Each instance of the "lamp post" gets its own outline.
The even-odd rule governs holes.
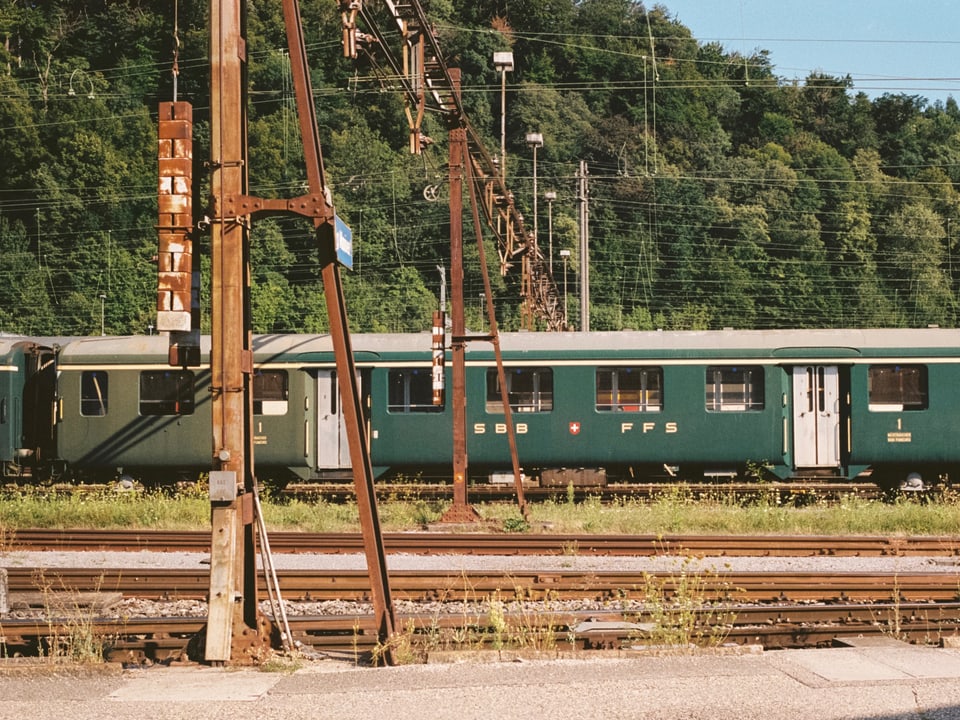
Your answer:
[[[552,277],[553,265],[553,244],[552,221],[552,205],[557,196],[555,191],[547,191],[544,196],[548,203],[548,234],[549,256],[549,265],[551,278]]]
[[[567,329],[568,325],[567,316],[567,267],[568,259],[570,256],[570,251],[566,249],[560,249],[560,255],[563,259],[564,269],[564,294],[563,319],[564,329]]]
[[[505,145],[506,125],[505,98],[506,76],[506,72],[512,72],[514,68],[512,52],[507,51],[505,52],[494,52],[493,57],[494,68],[501,73],[501,149],[500,168],[501,180],[505,181],[506,155]]]
[[[101,336],[105,336],[105,301],[106,295],[102,293],[99,295],[101,307]]]
[[[541,133],[536,133],[532,132],[525,135],[526,142],[533,150],[533,214],[534,238],[538,240],[538,209],[537,168],[537,149],[543,146],[543,137]]]

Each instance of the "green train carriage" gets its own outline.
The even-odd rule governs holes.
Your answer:
[[[53,349],[48,345],[26,337],[0,335],[0,467],[3,477],[18,479],[36,479],[48,457],[53,457],[55,452],[51,421],[53,406],[54,383],[53,366]]]
[[[699,472],[719,472],[744,465],[745,457],[783,462],[781,389],[777,383],[766,382],[762,356],[757,350],[743,346],[721,352],[701,350],[705,341],[716,341],[716,334],[686,335],[687,348],[666,345],[681,340],[675,333],[504,334],[500,338],[520,461],[527,475],[542,478],[567,478],[566,468],[601,483],[608,473],[636,478],[687,467]],[[472,475],[500,474],[510,469],[506,427],[493,353],[487,344],[470,345],[466,356],[467,444]],[[429,405],[429,386],[421,385],[421,394],[404,410],[380,413],[376,380],[373,389],[374,462],[393,466],[402,463],[412,444],[419,443],[421,457],[427,454],[426,447],[441,449],[433,462],[449,464],[450,443],[439,444],[451,435],[449,404],[439,413]],[[705,408],[705,373],[708,368],[722,376],[724,390],[711,399],[715,413]],[[729,384],[747,377],[747,396],[732,397]],[[393,368],[392,373],[428,372],[426,353],[418,367]]]
[[[182,369],[167,364],[168,340],[162,336],[76,338],[64,343],[57,357],[58,395],[56,418],[57,463],[62,473],[78,479],[101,480],[124,477],[165,485],[179,479],[190,480],[212,468],[212,404],[209,337],[201,338],[201,365]],[[274,479],[339,477],[349,475],[350,459],[342,423],[332,343],[328,336],[272,335],[254,337],[253,414],[254,465],[257,473]],[[355,358],[376,358],[376,354],[355,348]]]
[[[608,475],[639,478],[667,473],[692,480],[702,476],[755,476],[760,468],[779,478],[815,475],[846,480],[870,469],[882,483],[921,487],[954,474],[960,455],[954,436],[960,402],[960,364],[957,360],[956,330],[835,330],[573,333],[557,334],[505,333],[501,340],[520,462],[528,476],[559,484],[573,475],[600,484]],[[209,366],[181,370],[166,366],[166,338],[82,338],[65,343],[59,355],[58,446],[62,463],[80,473],[197,474],[212,463]],[[332,342],[328,336],[273,335],[254,338],[254,442],[257,473],[313,479],[349,476],[350,461],[342,425]],[[449,479],[452,457],[451,368],[445,368],[447,394],[443,406],[433,406],[430,335],[355,335],[352,339],[374,469]],[[488,343],[469,343],[466,355],[466,433],[471,479],[495,477],[511,470],[504,415],[492,350]],[[206,337],[201,357],[210,356]]]
[[[570,333],[566,334],[502,334],[501,341],[521,464],[529,476],[566,479],[565,468],[602,482],[608,472],[626,478],[668,474],[691,479],[707,476],[754,477],[762,471],[778,478],[809,477],[851,479],[870,469],[879,484],[919,489],[956,475],[960,453],[953,429],[960,426],[960,365],[957,361],[957,331],[934,329]],[[373,386],[374,462],[397,466],[415,449],[419,463],[429,462],[430,448],[440,453],[436,463],[447,463],[450,414],[428,406],[428,386],[421,382],[419,395],[405,408],[382,413],[384,387]],[[467,443],[472,476],[510,470],[502,408],[490,345],[475,343],[467,351]],[[428,355],[425,349],[417,366],[392,368],[395,375],[428,372]]]
[[[211,421],[208,365],[184,369],[167,365],[167,337],[156,336],[75,338],[63,343],[57,357],[58,392],[56,422],[58,459],[63,475],[78,480],[96,481],[123,476],[167,482],[196,475],[196,468],[211,462]]]

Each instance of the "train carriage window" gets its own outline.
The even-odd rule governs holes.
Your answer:
[[[661,368],[598,368],[596,372],[596,410],[604,412],[658,412],[662,410],[662,381],[663,373]]]
[[[926,365],[877,365],[868,367],[868,394],[869,410],[876,412],[892,412],[922,410],[928,408],[928,381]]]
[[[548,368],[504,368],[510,406],[514,412],[547,412],[553,410],[553,381],[552,370]],[[486,384],[486,412],[503,413],[502,396],[498,381],[498,374],[496,368],[487,371]]]
[[[108,408],[108,376],[106,371],[96,370],[98,371],[83,371],[81,375],[81,389],[80,412],[81,416],[93,417],[106,415]]]
[[[405,368],[389,370],[388,378],[388,411],[392,413],[419,413],[440,412],[444,410],[443,405],[433,405],[432,372],[431,368]]]
[[[762,367],[709,366],[706,370],[706,410],[710,412],[729,412],[760,411],[764,409],[764,372]]]
[[[143,371],[140,375],[140,396],[139,407],[141,415],[188,415],[194,413],[194,375],[192,371],[178,370],[160,370],[158,371]]]
[[[255,415],[283,415],[287,414],[289,393],[288,384],[288,373],[284,370],[257,370],[253,376],[253,403]]]

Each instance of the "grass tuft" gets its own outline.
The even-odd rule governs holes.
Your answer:
[[[909,497],[886,501],[850,496],[833,503],[806,496],[800,506],[781,504],[778,494],[761,492],[746,500],[720,496],[713,498],[695,498],[679,485],[666,494],[653,500],[624,498],[607,503],[594,496],[576,503],[565,497],[529,505],[529,521],[520,517],[514,503],[474,504],[486,524],[508,533],[609,534],[667,535],[672,534],[801,534],[960,535],[960,495],[946,492],[926,503]],[[0,551],[15,546],[16,531],[29,528],[68,529],[72,528],[184,530],[209,528],[209,503],[205,489],[194,484],[175,492],[148,491],[121,493],[105,489],[78,489],[53,493],[27,488],[0,492]],[[360,532],[359,511],[355,501],[332,503],[321,498],[272,500],[266,493],[263,504],[265,520],[269,529],[311,532]],[[450,502],[389,497],[378,502],[382,530],[392,532],[418,530],[441,519]]]

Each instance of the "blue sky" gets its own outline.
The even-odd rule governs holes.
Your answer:
[[[760,49],[769,50],[775,73],[780,77],[803,80],[811,71],[821,71],[834,76],[852,76],[855,90],[862,90],[874,98],[886,92],[924,96],[932,102],[952,96],[960,102],[960,0],[744,0],[647,0],[647,6],[662,5],[701,42],[719,41],[727,50],[749,54]]]

